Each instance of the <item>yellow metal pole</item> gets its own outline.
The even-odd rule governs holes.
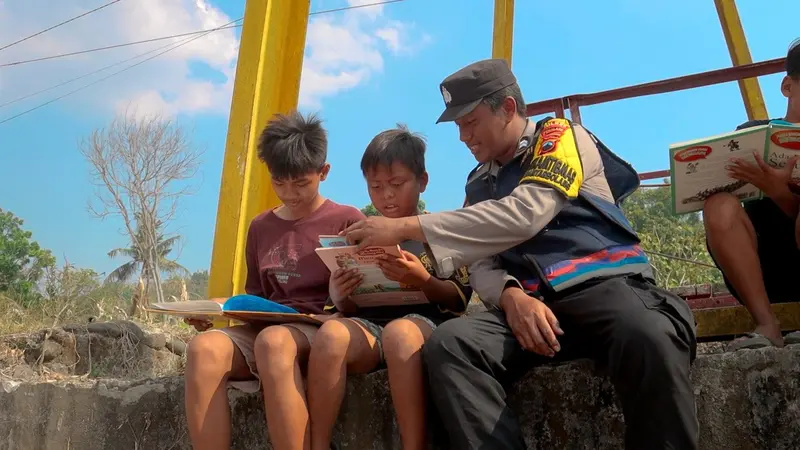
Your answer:
[[[310,0],[249,0],[246,5],[244,26],[238,63],[230,121],[212,262],[209,290],[210,296],[228,296],[243,292],[247,271],[245,263],[245,244],[250,221],[261,212],[277,206],[280,202],[271,188],[269,174],[265,166],[257,157],[256,146],[260,132],[274,114],[287,112],[297,107],[310,4]],[[248,29],[248,18],[253,28]]]
[[[280,202],[271,187],[270,176],[266,167],[257,157],[256,146],[260,132],[273,115],[277,113],[285,113],[297,107],[310,4],[310,0],[268,0],[266,18],[260,51],[252,120],[248,143],[248,149],[241,203],[233,277],[233,293],[243,293],[247,272],[245,261],[245,248],[247,231],[251,220],[261,212],[278,206]]]
[[[734,0],[714,0],[716,8],[732,61],[734,66],[750,64],[752,60],[736,5]],[[750,78],[738,81],[745,108],[749,119],[767,119],[768,115],[757,78]]]
[[[492,51],[492,57],[505,59],[510,67],[512,60],[513,34],[514,6],[515,0],[495,0]]]
[[[246,2],[244,18],[236,69],[223,166],[220,192],[217,209],[216,225],[212,253],[208,292],[209,297],[227,297],[233,294],[233,270],[236,252],[236,246],[247,151],[252,118],[261,43],[265,23],[267,2],[252,0]]]

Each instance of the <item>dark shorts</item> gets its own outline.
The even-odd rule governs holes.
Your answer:
[[[366,330],[375,337],[380,354],[381,366],[382,367],[385,361],[383,351],[382,334],[384,326],[382,322],[380,322],[358,317],[350,317],[348,318],[358,323]],[[422,321],[431,327],[431,330],[435,330],[441,322],[437,320],[435,321],[427,317],[417,314],[408,314],[399,318],[410,319],[414,319]]]
[[[771,303],[780,303],[800,300],[800,285],[793,279],[800,276],[800,251],[797,247],[795,236],[795,221],[787,216],[772,200],[765,198],[744,203],[744,208],[754,228],[757,238],[758,255],[767,294]],[[730,293],[741,302],[740,298],[727,277],[723,274],[724,282]],[[713,255],[709,248],[709,253],[714,260]],[[715,259],[715,264],[719,266]]]

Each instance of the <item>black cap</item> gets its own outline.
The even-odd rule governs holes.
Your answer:
[[[453,121],[469,113],[480,103],[483,98],[511,85],[515,84],[517,80],[504,59],[488,59],[473,63],[463,68],[444,79],[440,85],[440,89],[446,108],[436,123]]]
[[[790,44],[786,59],[786,69],[787,75],[794,77],[800,76],[800,38],[796,39]]]

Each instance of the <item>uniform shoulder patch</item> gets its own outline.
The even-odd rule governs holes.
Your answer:
[[[524,173],[520,180],[519,184],[534,182],[546,185],[555,189],[571,199],[576,198],[583,182],[583,170],[579,152],[572,127],[568,120],[555,118],[550,120],[543,124],[535,144],[523,160]]]

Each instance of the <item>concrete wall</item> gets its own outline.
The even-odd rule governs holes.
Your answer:
[[[0,450],[77,449],[83,450],[118,449],[178,450],[190,449],[183,417],[183,387],[181,378],[162,378],[137,382],[118,381],[26,383],[0,380]],[[711,450],[786,450],[800,448],[800,346],[795,348],[751,350],[699,356],[693,371],[701,429],[701,448]],[[611,387],[606,379],[595,376],[588,360],[536,369],[519,382],[510,394],[510,401],[522,418],[526,437],[531,449],[620,449],[623,429],[622,419]],[[400,449],[384,372],[351,379],[336,437],[341,449]],[[260,397],[231,391],[234,427],[233,449],[269,448]]]

